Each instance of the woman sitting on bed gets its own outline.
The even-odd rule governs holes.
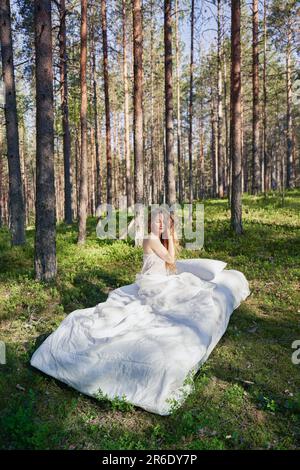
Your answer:
[[[176,273],[176,266],[175,262],[179,251],[179,247],[178,238],[176,237],[174,215],[163,208],[158,208],[153,211],[149,210],[148,215],[148,234],[143,241],[143,249],[144,253],[143,260],[142,274],[151,274],[158,273],[167,275],[172,273]]]
[[[136,275],[136,282],[110,291],[107,300],[89,308],[75,310],[64,318],[61,324],[39,347],[34,353],[30,361],[31,365],[71,386],[81,392],[94,397],[105,396],[111,399],[126,397],[127,401],[143,408],[148,411],[164,415],[171,414],[174,402],[181,404],[191,390],[191,384],[185,380],[189,373],[195,371],[206,359],[225,331],[230,314],[239,301],[248,295],[247,281],[244,282],[244,294],[235,297],[236,305],[225,303],[226,308],[220,309],[220,302],[214,300],[219,298],[213,295],[217,284],[213,282],[208,282],[190,272],[168,275],[175,271],[176,248],[177,244],[174,227],[174,218],[162,209],[152,211],[153,217],[149,216],[148,235],[144,241],[144,260],[142,271]],[[224,301],[224,287],[221,285],[221,305]]]

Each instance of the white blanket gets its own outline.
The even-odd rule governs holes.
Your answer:
[[[137,275],[135,283],[116,289],[110,293],[107,300],[94,307],[74,311],[65,318],[56,331],[51,334],[35,352],[31,359],[31,365],[90,396],[103,395],[110,399],[121,398],[148,411],[163,415],[169,415],[176,406],[180,406],[187,396],[193,389],[193,382],[186,379],[192,376],[206,359],[226,330],[231,313],[250,294],[248,282],[241,272],[233,270],[224,270],[211,282],[204,281],[190,273],[166,276],[159,274]]]

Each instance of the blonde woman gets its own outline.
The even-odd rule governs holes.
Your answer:
[[[149,209],[148,216],[148,234],[143,241],[143,249],[144,253],[143,260],[142,274],[148,274],[159,273],[167,275],[176,272],[176,266],[175,262],[179,252],[179,245],[175,230],[175,222],[173,214],[162,208],[158,208],[151,212]]]
[[[191,390],[191,383],[184,383],[188,372],[195,370],[212,343],[215,326],[220,316],[212,297],[213,283],[204,281],[188,272],[176,273],[175,265],[178,248],[178,243],[175,232],[173,215],[160,207],[149,216],[148,225],[148,234],[143,241],[144,257],[142,269],[137,275],[134,283],[117,288],[110,292],[107,300],[93,307],[74,311],[67,316],[58,327],[35,352],[31,359],[31,365],[77,389],[81,392],[94,397],[106,395],[110,399],[125,396],[128,401],[149,411],[163,415],[170,414],[173,401],[181,403]]]

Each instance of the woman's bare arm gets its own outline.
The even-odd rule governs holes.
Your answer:
[[[171,236],[170,235],[169,244],[169,250],[166,249],[162,244],[158,238],[152,238],[150,242],[150,246],[153,251],[161,258],[166,262],[169,263],[173,264],[175,261],[175,257],[173,241]]]

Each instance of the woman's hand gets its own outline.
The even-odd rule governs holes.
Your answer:
[[[163,238],[165,239],[169,239],[171,235],[171,233],[170,222],[168,221],[165,226],[164,230],[163,231]]]

